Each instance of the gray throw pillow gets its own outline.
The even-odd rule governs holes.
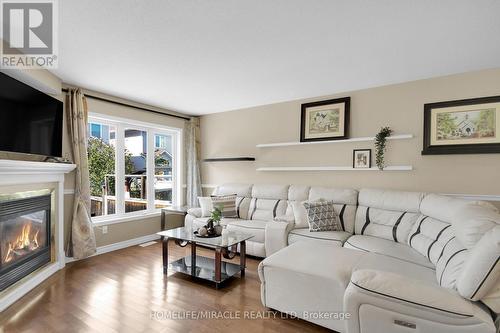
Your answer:
[[[309,225],[309,231],[342,231],[338,216],[334,209],[334,201],[318,201],[316,202],[304,202],[304,206],[307,212],[307,216]]]

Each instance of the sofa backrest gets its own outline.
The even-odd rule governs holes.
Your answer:
[[[392,191],[375,189],[361,189],[359,193],[358,203],[359,203],[356,213],[354,233],[360,235],[367,235],[386,239],[401,243],[407,243],[409,232],[417,221],[420,215],[420,205],[425,193],[417,192]]]
[[[247,218],[251,220],[259,220],[270,221],[277,216],[284,215],[286,211],[289,185],[267,185],[255,184],[252,188],[251,199]]]
[[[229,183],[227,184],[223,184],[216,187],[212,194],[215,195],[228,195],[235,194],[240,197],[251,197],[252,189],[253,185],[251,184],[233,183]]]
[[[420,208],[422,215],[412,229],[408,241],[408,245],[429,259],[436,267],[436,280],[443,287],[455,289],[464,297],[473,300],[489,298],[491,308],[500,309],[500,267],[498,260],[500,253],[500,216],[494,207],[486,203],[463,200],[435,194],[429,194],[423,198]],[[499,294],[492,297],[491,292]]]

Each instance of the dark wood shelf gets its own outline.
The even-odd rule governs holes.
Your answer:
[[[230,158],[208,158],[203,160],[203,162],[225,162],[244,161],[255,161],[255,158],[253,157],[232,157]]]

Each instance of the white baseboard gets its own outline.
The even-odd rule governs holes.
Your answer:
[[[160,237],[155,234],[151,234],[153,235],[148,235],[128,240],[107,245],[98,247],[96,253],[92,256],[95,256],[106,253],[114,251],[133,246],[159,239]],[[77,261],[77,260],[71,257],[66,257],[66,263]]]

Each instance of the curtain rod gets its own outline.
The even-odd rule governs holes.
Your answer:
[[[93,99],[107,102],[123,106],[130,107],[149,112],[165,116],[168,116],[182,119],[187,120],[191,120],[189,119],[191,118],[178,115],[167,113],[162,112],[146,108],[125,103],[112,100],[84,93],[85,97]],[[69,91],[66,87],[61,90],[66,93]]]

